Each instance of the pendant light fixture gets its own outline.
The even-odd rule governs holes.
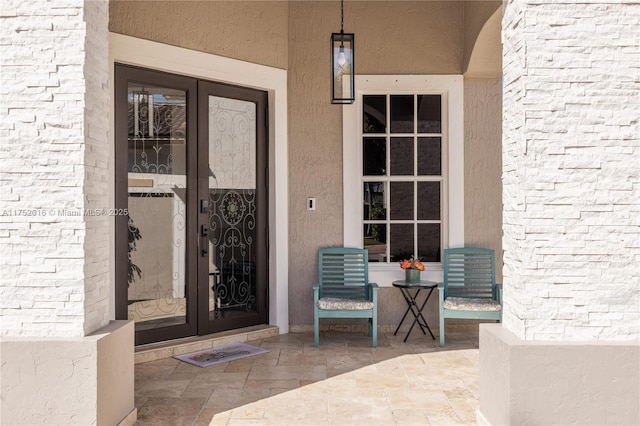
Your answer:
[[[332,33],[331,38],[331,68],[332,80],[331,84],[333,104],[351,104],[355,101],[354,78],[354,33],[344,33],[344,0],[341,0],[341,28],[340,33]]]

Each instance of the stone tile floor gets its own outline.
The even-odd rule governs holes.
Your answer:
[[[457,332],[447,330],[447,347],[439,348],[437,342],[415,330],[404,344],[404,334],[381,333],[377,349],[370,347],[371,339],[361,333],[323,332],[319,348],[313,348],[313,333],[292,333],[247,342],[268,349],[268,353],[205,368],[201,368],[170,358],[135,365],[135,394],[138,411],[138,425],[248,425],[466,425],[475,424],[479,393],[478,352],[477,326]]]

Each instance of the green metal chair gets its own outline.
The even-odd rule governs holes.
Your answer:
[[[335,247],[320,249],[318,255],[318,282],[313,286],[314,294],[314,347],[319,346],[319,318],[367,318],[369,325],[369,336],[372,336],[372,347],[377,347],[377,298],[378,284],[368,282],[368,250],[356,248]]]
[[[439,296],[440,346],[443,347],[445,343],[445,318],[494,320],[502,321],[502,284],[496,284],[495,263],[495,255],[494,250],[481,248],[455,248],[444,250],[444,282],[438,284]]]

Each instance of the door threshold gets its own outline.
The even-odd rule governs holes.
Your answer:
[[[142,345],[135,347],[134,362],[135,364],[163,359],[195,351],[219,347],[235,343],[242,343],[266,338],[275,336],[279,334],[279,327],[270,325],[259,325],[249,327],[231,330],[212,334],[204,336],[196,336],[173,340]]]

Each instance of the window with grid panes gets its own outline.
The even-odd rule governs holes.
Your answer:
[[[443,186],[442,157],[443,128],[442,122],[442,94],[382,94],[362,95],[362,160],[363,246],[369,250],[371,262],[395,262],[415,256],[426,262],[439,262],[442,245],[442,190]]]

